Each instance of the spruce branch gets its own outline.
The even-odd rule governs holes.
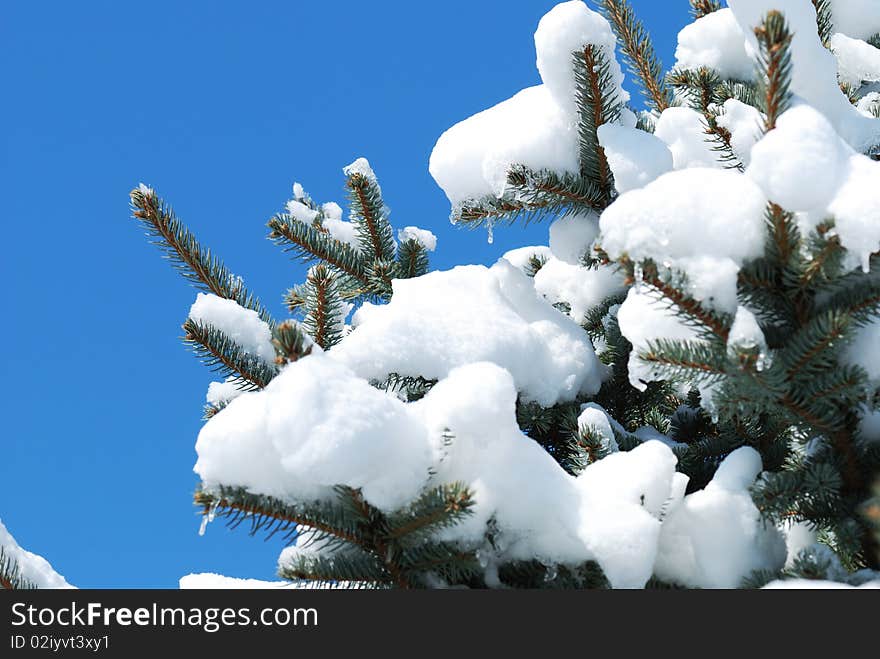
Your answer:
[[[765,132],[773,131],[780,115],[789,107],[791,100],[790,87],[791,83],[792,67],[790,48],[792,36],[783,14],[777,11],[769,11],[761,23],[754,31],[759,44],[759,97],[765,117]]]
[[[613,177],[604,150],[600,144],[597,131],[601,125],[614,122],[620,117],[622,105],[617,95],[611,73],[610,63],[601,49],[588,44],[583,50],[573,54],[573,64],[576,87],[576,101],[578,113],[579,160],[581,176],[594,182],[607,198],[604,202],[607,204],[613,192]]]
[[[278,214],[268,221],[270,231],[269,237],[287,251],[293,252],[298,259],[306,263],[321,259],[366,286],[370,285],[362,255],[349,245],[333,238],[315,227],[298,221],[285,214]]]
[[[720,3],[715,0],[690,0],[691,8],[691,12],[694,18],[697,19],[701,18],[721,9]]]
[[[703,114],[707,139],[713,146],[713,150],[719,154],[719,159],[727,168],[734,168],[744,171],[744,166],[732,149],[732,133],[717,122],[721,113],[720,106],[727,100],[724,96],[725,91],[720,76],[714,71],[704,66],[696,70],[686,69],[675,69],[667,75],[667,80],[670,85],[686,98],[688,98],[693,109]]]
[[[666,379],[673,381],[680,381],[698,383],[709,383],[717,381],[728,372],[727,365],[722,353],[715,347],[700,341],[688,341],[660,339],[649,342],[648,349],[639,353],[639,358],[667,375]]]
[[[601,211],[608,205],[607,192],[591,180],[568,173],[559,173],[549,170],[535,170],[523,165],[513,165],[508,172],[507,181],[519,200],[524,200],[528,208],[541,208],[558,214],[579,211]]]
[[[270,314],[255,296],[246,289],[241,278],[231,273],[209,249],[204,248],[175,215],[172,208],[150,188],[143,186],[130,191],[132,214],[146,230],[153,243],[161,248],[165,256],[184,277],[199,289],[236,302],[243,307],[257,312],[261,319],[274,328],[275,323]]]
[[[600,0],[603,12],[610,22],[620,42],[626,63],[638,81],[648,102],[656,111],[661,112],[674,104],[672,95],[667,88],[662,75],[662,65],[657,57],[651,40],[642,23],[636,17],[627,0]]]
[[[296,322],[288,320],[277,326],[274,332],[272,341],[276,352],[275,365],[281,365],[297,361],[301,358],[310,354],[312,350],[311,343]]]
[[[29,590],[36,589],[37,585],[30,580],[22,576],[18,561],[7,553],[4,547],[0,546],[0,589],[9,590]]]
[[[316,542],[331,539],[358,546],[360,542],[356,523],[346,509],[336,501],[291,505],[273,497],[250,493],[245,488],[221,486],[212,490],[198,489],[194,496],[194,503],[201,508],[201,515],[224,518],[230,528],[235,528],[247,521],[250,527],[249,534],[265,533],[268,539],[279,533],[286,542],[292,542],[303,527],[313,531]]]
[[[389,523],[388,537],[397,540],[404,540],[408,543],[412,543],[440,530],[453,526],[472,514],[473,500],[472,495],[464,483],[453,483],[435,487],[422,494],[420,498],[403,510],[390,516]]]
[[[349,174],[346,183],[351,209],[352,221],[355,225],[359,243],[362,251],[370,259],[392,260],[394,256],[394,243],[391,226],[388,220],[386,207],[378,185],[373,179],[359,172]]]
[[[426,273],[429,265],[428,253],[424,246],[418,241],[413,239],[407,239],[400,244],[397,251],[396,266],[395,271],[396,277],[406,279],[418,277]]]
[[[812,0],[817,16],[817,28],[819,36],[823,44],[827,47],[830,39],[834,31],[832,9],[831,4],[831,0]]]
[[[720,314],[708,309],[674,283],[661,277],[656,265],[651,261],[646,261],[643,266],[641,281],[652,293],[659,296],[660,300],[671,304],[687,323],[695,327],[698,331],[707,330],[714,337],[726,343],[728,338],[732,320],[729,316]]]
[[[342,339],[342,324],[340,320],[340,315],[342,302],[338,290],[335,274],[325,264],[318,264],[309,271],[305,286],[305,304],[306,314],[303,327],[315,343],[326,351]]]
[[[185,332],[184,341],[191,350],[212,370],[226,377],[233,377],[241,380],[241,387],[246,389],[265,388],[276,374],[275,367],[246,351],[238,344],[221,331],[209,324],[187,319],[183,326]]]

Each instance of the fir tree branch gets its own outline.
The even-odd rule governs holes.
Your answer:
[[[226,377],[236,377],[242,379],[244,388],[265,388],[276,374],[274,367],[266,363],[261,359],[247,352],[225,334],[211,325],[187,319],[183,326],[185,332],[184,341],[199,358],[210,368]]]
[[[455,525],[471,514],[474,503],[472,495],[463,483],[454,483],[436,487],[423,493],[421,497],[405,509],[389,518],[388,538],[397,540],[404,539],[410,542],[442,529]]]
[[[649,36],[643,25],[636,17],[627,0],[600,0],[604,13],[609,20],[620,42],[626,63],[640,84],[647,101],[656,111],[661,112],[674,104],[672,96],[665,84],[662,74],[662,66],[657,57]]]
[[[328,536],[355,546],[361,546],[362,538],[358,535],[356,523],[338,502],[317,502],[307,505],[292,506],[272,497],[250,493],[243,488],[221,486],[214,491],[196,490],[193,503],[202,508],[202,515],[214,515],[226,519],[229,527],[235,528],[245,521],[250,522],[250,535],[260,532],[268,533],[267,538],[281,532],[285,540],[290,541],[304,527],[316,531],[319,538]]]
[[[615,121],[619,118],[622,106],[616,94],[610,70],[610,64],[601,49],[588,44],[582,51],[574,53],[573,59],[576,88],[576,100],[578,111],[579,159],[581,176],[594,182],[606,196],[605,202],[606,206],[613,192],[613,177],[604,150],[600,144],[597,131],[600,126]]]
[[[639,352],[639,356],[641,360],[659,367],[669,374],[669,380],[701,382],[715,381],[727,373],[727,365],[719,350],[715,347],[700,341],[686,341],[662,339],[649,342],[648,350]]]
[[[172,210],[150,187],[142,186],[130,192],[132,215],[140,221],[155,245],[159,246],[178,271],[196,287],[225,299],[233,300],[241,306],[254,311],[271,327],[275,327],[275,322],[269,313],[256,297],[245,288],[241,278],[231,273],[210,250],[203,248],[192,233],[181,223]]]
[[[726,343],[729,335],[730,325],[730,319],[719,315],[705,307],[698,301],[671,283],[666,281],[660,277],[657,267],[653,262],[646,262],[643,268],[642,283],[651,288],[660,296],[662,300],[671,303],[682,314],[699,328],[706,328],[717,338]]]
[[[372,259],[392,260],[394,256],[394,244],[391,227],[388,221],[384,202],[378,186],[374,180],[359,172],[355,172],[348,176],[346,183],[348,189],[353,223],[355,224],[362,251]]]
[[[791,339],[786,350],[782,351],[780,356],[786,367],[787,377],[791,380],[801,377],[812,377],[834,367],[836,360],[836,345],[850,328],[850,317],[844,314],[832,312],[815,317],[795,335]]]
[[[593,182],[587,179],[567,173],[560,174],[549,170],[534,170],[523,165],[515,165],[508,171],[508,183],[516,191],[518,199],[524,199],[527,207],[551,209],[558,213],[577,210],[587,211],[591,210],[602,211],[607,205],[606,192]]]
[[[30,580],[22,576],[18,561],[7,553],[4,547],[0,546],[0,589],[7,590],[32,590],[37,588],[36,584]]]
[[[832,9],[830,0],[811,0],[817,13],[817,31],[822,42],[827,48],[830,38],[833,33],[833,20]]]
[[[370,283],[365,273],[366,268],[361,255],[349,245],[333,238],[312,226],[295,220],[281,213],[269,220],[268,225],[271,230],[269,237],[288,251],[293,251],[299,259],[307,263],[316,260],[322,260],[368,287]]]
[[[314,342],[324,350],[328,350],[342,338],[342,334],[339,319],[341,302],[336,283],[336,277],[325,264],[318,264],[311,269],[308,275],[305,288],[306,294],[306,308],[307,312],[304,323],[304,327]]]
[[[398,246],[396,266],[396,277],[405,279],[419,277],[427,272],[429,263],[428,254],[424,246],[416,240],[412,239],[407,239]]]
[[[276,358],[275,363],[280,366],[286,363],[294,362],[305,356],[311,354],[312,346],[298,324],[293,321],[288,320],[277,326],[272,341],[276,351]]]
[[[778,118],[790,106],[791,96],[790,88],[792,69],[790,49],[792,35],[783,15],[777,11],[770,11],[755,31],[759,46],[759,86],[761,99],[765,116],[765,133],[775,129]]]
[[[721,9],[720,3],[715,0],[690,0],[691,8],[691,12],[694,18],[697,19],[701,18]]]

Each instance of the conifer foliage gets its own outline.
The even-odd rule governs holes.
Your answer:
[[[805,85],[805,69],[833,58],[835,2],[808,2],[790,17],[763,0],[722,3],[692,0],[692,36],[710,51],[719,28],[743,48],[694,65],[682,32],[676,65],[665,76],[645,27],[626,0],[601,0],[598,14],[578,0],[555,7],[537,28],[538,65],[545,83],[452,128],[438,141],[430,170],[451,199],[453,222],[468,227],[552,219],[550,249],[521,249],[481,275],[509,304],[572,336],[565,355],[584,345],[582,386],[536,395],[500,350],[438,370],[428,366],[384,370],[378,353],[358,362],[356,337],[378,325],[405,355],[408,332],[443,331],[417,313],[395,313],[419,285],[427,296],[446,273],[427,273],[433,237],[411,226],[395,235],[377,179],[363,158],[345,169],[350,223],[335,204],[317,204],[297,186],[287,208],[269,220],[269,238],[309,267],[305,281],[283,294],[292,319],[281,322],[188,231],[154,190],[143,185],[130,192],[133,214],[180,272],[202,292],[184,325],[185,342],[201,360],[227,378],[209,398],[208,424],[198,443],[204,483],[194,497],[208,522],[216,517],[290,542],[278,565],[284,579],[352,587],[713,587],[758,586],[783,577],[833,579],[857,585],[878,577],[876,477],[880,471],[880,365],[880,202],[868,183],[878,176],[875,80],[840,93],[837,79]],[[232,446],[244,415],[275,414],[281,392],[311,392],[305,369],[339,383],[341,406],[349,394],[357,416],[344,422],[390,438],[403,426],[411,439],[388,454],[356,453],[353,469],[330,437],[324,462],[313,463],[322,487],[300,490],[308,476],[268,484],[228,468],[215,478],[208,449],[221,439]],[[795,181],[812,155],[810,140],[824,140],[836,186],[805,201],[811,181]],[[270,441],[281,452],[289,437],[327,430],[300,408],[303,415]],[[648,111],[630,106],[615,48],[642,89]],[[528,142],[536,116],[560,118],[557,130],[533,130],[552,150]],[[459,354],[460,346],[442,338],[420,352]],[[493,116],[519,127],[505,136],[485,129]],[[480,412],[454,394],[473,385]],[[284,470],[303,457],[299,449],[280,456]],[[414,474],[415,486],[390,479],[396,472]],[[463,340],[489,344],[497,337],[465,335]],[[499,451],[497,461],[478,458],[489,447]],[[378,427],[380,416],[405,420]],[[235,431],[221,424],[238,413]],[[359,307],[354,330],[346,320]],[[798,34],[808,17],[811,35]]]

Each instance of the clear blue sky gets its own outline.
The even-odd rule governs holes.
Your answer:
[[[4,63],[3,142],[0,176],[3,201],[1,275],[6,294],[0,336],[3,352],[0,517],[23,546],[47,557],[70,582],[83,587],[176,587],[180,575],[207,570],[240,577],[273,578],[280,544],[212,523],[203,538],[190,497],[196,485],[194,445],[210,373],[187,353],[177,337],[195,293],[159,256],[129,216],[128,191],[142,180],[158,189],[205,245],[211,246],[282,317],[282,290],[303,277],[303,270],[266,239],[265,221],[283,206],[296,179],[319,201],[343,201],[341,167],[362,155],[368,157],[379,176],[394,222],[431,228],[441,239],[431,266],[444,269],[460,263],[491,263],[510,247],[546,242],[546,226],[498,230],[492,246],[483,233],[455,229],[448,224],[448,203],[427,172],[428,156],[437,137],[452,124],[539,81],[531,34],[553,1],[337,2],[84,1],[6,3],[0,11],[0,54]],[[688,1],[633,1],[654,35],[664,63],[670,64],[677,30],[688,20]]]

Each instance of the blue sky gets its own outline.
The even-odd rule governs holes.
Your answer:
[[[1,275],[7,296],[0,331],[4,377],[0,378],[3,430],[0,470],[0,517],[22,546],[46,556],[70,582],[82,587],[176,587],[179,576],[192,572],[216,572],[242,577],[273,579],[281,544],[212,524],[203,538],[190,497],[196,485],[194,445],[210,373],[182,348],[180,327],[196,294],[147,242],[128,212],[128,191],[143,180],[168,199],[188,226],[282,318],[281,293],[304,272],[266,238],[265,221],[288,200],[292,183],[299,180],[317,201],[343,201],[341,168],[363,154],[374,165],[396,226],[414,224],[433,230],[440,239],[431,267],[493,262],[509,248],[546,242],[546,225],[497,230],[494,245],[483,234],[450,227],[447,200],[427,173],[428,156],[437,137],[452,124],[538,82],[532,36],[538,21],[554,2],[448,0],[442,3],[339,2],[102,2],[94,1],[5,3],[0,16],[0,45],[7,91],[0,112],[4,132],[0,173],[3,195]],[[688,2],[632,1],[652,32],[664,63],[671,63],[676,33],[688,20]]]

